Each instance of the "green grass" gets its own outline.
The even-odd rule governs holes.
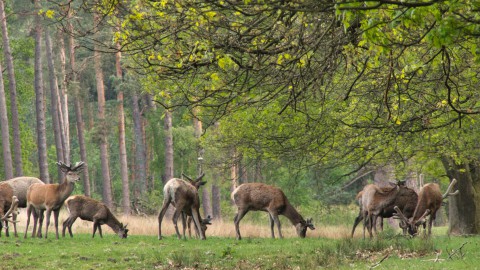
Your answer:
[[[97,237],[93,239],[88,234],[76,234],[74,238],[54,239],[11,238],[1,237],[0,242],[0,269],[173,269],[318,269],[368,269],[381,262],[375,269],[480,269],[479,259],[480,255],[480,237],[450,237],[437,235],[429,239],[409,239],[394,233],[392,230],[387,230],[374,240],[352,239],[335,240],[320,238],[310,238],[302,239],[296,238],[278,239],[248,238],[238,241],[232,238],[209,237],[205,242],[195,239],[179,240],[170,235],[159,241],[156,236],[131,236],[127,239],[120,239],[114,235],[105,235],[103,239]]]

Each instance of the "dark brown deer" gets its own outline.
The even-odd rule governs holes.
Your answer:
[[[40,179],[33,177],[17,177],[1,182],[0,185],[0,217],[3,217],[6,209],[7,209],[11,206],[13,195],[18,199],[18,203],[17,207],[25,208],[27,204],[27,191],[31,184],[44,184]],[[16,219],[17,215],[12,213],[12,218],[14,229],[14,236],[18,237],[16,225]],[[5,232],[6,236],[10,236],[9,235],[8,223],[5,223],[6,227]],[[0,222],[0,235],[1,237],[2,226],[2,222]]]
[[[376,217],[371,217],[370,220],[366,220],[366,228],[373,227],[374,231],[377,232],[376,228],[377,218],[380,217],[380,226],[383,231],[383,218],[395,217],[396,212],[393,206],[398,206],[408,217],[412,216],[417,204],[418,196],[414,190],[407,187],[404,182],[398,182],[398,192],[391,193],[395,196],[393,200],[391,200],[387,197],[374,193],[368,192],[367,193],[377,197],[370,200],[366,200],[366,202],[370,202],[374,204],[370,206],[370,211],[377,213]],[[358,193],[356,198],[359,202],[360,209],[359,213],[354,222],[351,234],[352,238],[356,227],[364,218],[368,216],[368,213],[363,211],[363,209],[367,209],[369,206],[363,206],[362,203],[364,191],[372,188],[371,186],[367,185],[364,189]],[[392,187],[378,187],[379,191],[387,193],[392,190]],[[400,227],[405,227],[404,222],[401,222]],[[396,191],[396,186],[394,186],[395,190]]]
[[[408,217],[400,208],[396,207],[395,209],[399,216],[407,225],[407,230],[409,234],[413,236],[417,235],[418,231],[418,228],[421,224],[425,228],[426,224],[425,219],[429,215],[428,225],[428,229],[428,235],[431,235],[431,228],[437,212],[440,208],[444,199],[445,199],[449,196],[453,196],[458,194],[460,192],[458,190],[452,193],[451,194],[451,190],[458,180],[453,179],[452,180],[448,187],[446,192],[442,195],[439,185],[436,183],[429,183],[424,185],[419,192],[418,198],[418,202],[412,217]],[[427,232],[425,229],[424,232],[425,235]]]
[[[65,237],[65,231],[67,227],[71,237],[73,237],[71,228],[77,218],[93,222],[93,231],[92,238],[94,237],[97,230],[98,229],[100,237],[103,238],[101,225],[105,224],[111,228],[120,238],[127,238],[128,229],[114,216],[110,210],[104,203],[88,197],[80,195],[74,195],[76,196],[71,196],[65,201],[65,205],[69,213],[69,217],[64,221],[63,225],[62,236]]]
[[[76,182],[80,179],[79,173],[83,168],[85,162],[77,162],[73,167],[72,165],[68,166],[58,161],[57,164],[66,175],[66,176],[62,184],[32,184],[29,188],[27,194],[27,220],[24,238],[27,237],[28,228],[32,211],[38,212],[39,222],[38,231],[36,235],[38,237],[42,237],[42,231],[43,213],[46,209],[46,223],[45,238],[47,238],[51,212],[53,211],[57,239],[59,238],[58,231],[58,217],[60,210],[65,200],[69,197],[73,190]],[[32,237],[35,237],[36,227],[38,218],[34,216],[34,225],[32,233]]]
[[[237,213],[235,216],[234,221],[236,232],[236,238],[241,241],[241,236],[239,228],[239,223],[248,211],[264,211],[268,212],[270,220],[271,234],[272,238],[275,238],[274,231],[274,223],[276,223],[280,239],[284,237],[281,232],[281,226],[278,215],[283,215],[288,218],[295,227],[298,236],[304,238],[306,235],[307,228],[314,230],[315,228],[311,219],[304,220],[304,219],[289,202],[282,190],[276,187],[260,183],[246,183],[239,186],[232,192],[231,197],[237,207]]]
[[[185,222],[184,214],[192,216],[195,226],[199,232],[202,240],[206,239],[204,230],[201,225],[202,220],[199,209],[200,205],[200,201],[198,193],[198,187],[204,184],[206,183],[199,180],[204,176],[203,175],[193,182],[186,181],[182,179],[174,178],[170,179],[164,186],[164,199],[161,211],[158,216],[159,228],[159,232],[158,236],[159,240],[162,239],[161,230],[161,223],[170,203],[176,208],[172,218],[178,239],[181,239],[177,224],[178,219],[182,214],[182,222],[185,230],[186,225]],[[197,188],[194,184],[198,185]]]
[[[186,234],[185,236],[186,228],[188,229],[189,236],[191,239],[191,224],[193,220],[191,215],[187,215],[186,213],[182,211],[182,215],[183,235],[184,239],[186,239]],[[182,173],[182,176],[188,180],[197,190],[198,191],[200,187],[204,185],[206,182],[200,180],[204,177],[204,173],[194,180],[188,176]],[[211,220],[213,219],[208,215],[207,217],[202,219],[200,223],[201,223],[202,230],[205,232],[207,229],[207,225],[212,225]],[[197,239],[200,235],[199,232],[195,226],[194,227]],[[185,221],[186,218],[186,223]]]

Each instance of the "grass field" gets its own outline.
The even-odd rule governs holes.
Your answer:
[[[0,269],[250,269],[425,269],[480,269],[478,261],[480,257],[480,237],[447,237],[445,227],[435,228],[432,239],[416,238],[412,239],[401,236],[397,230],[387,229],[373,240],[363,240],[359,232],[353,240],[349,238],[350,224],[336,226],[319,224],[314,232],[308,231],[306,239],[300,239],[295,236],[294,229],[287,220],[282,220],[285,239],[270,239],[267,217],[262,224],[250,222],[247,218],[241,225],[243,241],[235,240],[233,223],[216,221],[207,231],[207,240],[203,241],[195,239],[178,240],[175,235],[171,220],[165,220],[162,227],[165,237],[161,241],[157,239],[158,224],[155,217],[120,217],[129,227],[131,233],[127,239],[119,239],[108,227],[103,226],[104,238],[91,238],[92,223],[78,220],[73,227],[74,237],[55,239],[53,226],[49,227],[49,239],[23,238],[24,227],[20,226],[20,238],[8,237],[0,237]],[[66,217],[62,214],[60,222]]]

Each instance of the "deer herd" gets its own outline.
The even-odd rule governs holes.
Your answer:
[[[18,212],[18,208],[26,208],[27,219],[24,237],[26,238],[31,216],[33,216],[33,224],[32,237],[42,237],[42,226],[45,212],[46,212],[45,237],[47,239],[51,213],[53,212],[56,236],[59,239],[58,220],[60,209],[64,204],[69,214],[63,225],[62,236],[65,237],[66,228],[72,238],[72,226],[77,218],[93,222],[93,238],[97,230],[102,238],[101,225],[106,224],[121,238],[127,238],[128,229],[112,213],[104,203],[82,195],[71,195],[85,165],[82,161],[70,166],[58,161],[57,165],[65,175],[62,184],[46,184],[36,177],[19,177],[0,182],[0,237],[5,224],[5,235],[9,236],[9,222],[14,226],[14,237],[18,237],[16,225]],[[423,226],[425,236],[430,235],[432,224],[444,200],[449,196],[457,195],[458,191],[450,192],[457,181],[453,179],[443,195],[438,184],[434,183],[426,184],[417,192],[401,182],[387,186],[367,185],[356,196],[359,206],[359,213],[355,219],[351,234],[352,238],[358,224],[363,220],[363,238],[367,230],[371,238],[377,231],[377,222],[383,230],[383,218],[394,218],[400,220],[399,227],[403,229],[403,233],[414,236],[418,234],[418,227]],[[304,238],[308,229],[315,230],[311,217],[305,220],[289,202],[283,191],[276,187],[261,183],[244,183],[235,188],[231,194],[231,198],[237,208],[237,212],[234,218],[234,223],[237,240],[242,240],[239,224],[243,217],[250,211],[264,211],[268,213],[270,221],[271,237],[275,238],[274,228],[276,224],[279,238],[283,238],[279,215],[285,216],[294,226],[299,237]],[[172,219],[178,240],[182,238],[177,225],[178,218],[182,217],[183,238],[186,238],[185,232],[188,225],[190,235],[190,225],[192,221],[197,236],[204,241],[207,225],[211,225],[211,217],[202,218],[199,208],[200,207],[199,188],[207,182],[202,181],[204,174],[195,179],[182,174],[185,179],[172,178],[164,186],[163,193],[164,197],[163,204],[158,216],[158,240],[162,239],[162,222],[170,204],[175,208]]]

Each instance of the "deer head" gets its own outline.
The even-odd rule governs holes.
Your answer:
[[[123,239],[126,238],[127,238],[129,229],[127,229],[127,225],[123,225],[123,223],[120,223],[120,229],[116,232],[119,237]]]
[[[305,238],[306,236],[306,232],[308,228],[312,230],[315,230],[315,228],[312,222],[312,218],[310,218],[305,221],[306,222],[302,222],[298,223],[295,227],[297,232],[297,235],[301,237],[301,238]]]
[[[182,173],[182,176],[186,178],[190,183],[191,184],[198,190],[200,186],[204,185],[208,182],[204,181],[201,181],[202,179],[205,175],[205,173],[203,173],[198,177],[194,180],[186,175]]]
[[[80,178],[79,173],[83,170],[85,162],[81,161],[72,166],[71,163],[69,166],[62,162],[57,162],[57,164],[60,168],[66,175],[66,180],[69,182],[74,182],[72,183],[79,181]]]
[[[419,219],[415,221],[413,218],[407,219],[398,206],[395,206],[394,209],[397,213],[397,215],[400,219],[402,221],[400,225],[402,229],[406,228],[409,234],[413,236],[415,236],[418,232],[418,227],[423,224],[425,224],[425,219],[430,213],[430,209],[426,209],[424,213]]]

